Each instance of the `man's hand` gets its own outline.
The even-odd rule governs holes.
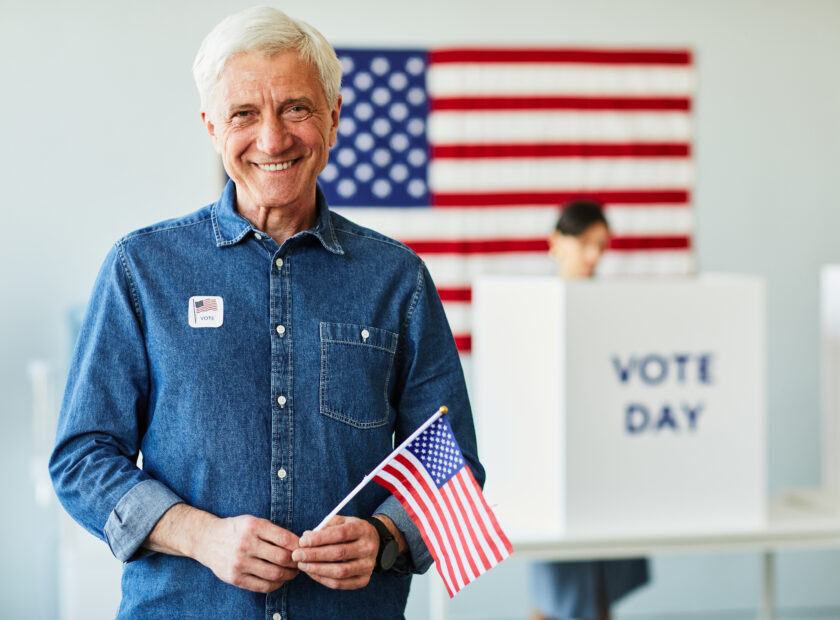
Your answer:
[[[217,577],[223,581],[244,589],[262,593],[267,593],[279,588],[298,574],[297,564],[291,560],[292,552],[298,545],[299,537],[267,520],[247,515],[218,520],[205,540],[205,545],[198,549],[196,559],[212,570]]]
[[[167,511],[149,535],[145,546],[155,551],[191,557],[209,568],[222,581],[244,589],[261,593],[268,593],[280,587],[299,573],[296,562],[292,560],[292,551],[298,547],[298,536],[266,520],[248,515],[221,519],[211,514],[183,504],[177,504]]]
[[[300,547],[292,553],[292,560],[298,563],[299,569],[305,572],[314,580],[329,588],[343,590],[359,589],[367,585],[374,567],[379,547],[379,536],[375,528],[368,522],[354,517],[335,516],[325,528],[317,532],[305,531],[300,539]]]

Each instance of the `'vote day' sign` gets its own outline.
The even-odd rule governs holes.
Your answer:
[[[652,388],[671,383],[682,386],[691,384],[709,386],[713,384],[711,373],[714,356],[709,353],[694,354],[676,353],[665,355],[657,353],[652,353],[642,356],[633,355],[623,360],[621,356],[613,356],[611,361],[620,384],[627,385],[637,382]],[[632,401],[625,408],[625,430],[632,435],[644,432],[677,431],[695,432],[698,428],[699,419],[704,409],[704,401],[691,400],[683,398],[678,401],[666,401],[661,403]]]
[[[486,277],[475,286],[474,395],[480,452],[488,473],[487,496],[501,504],[497,513],[512,536],[618,535],[730,529],[757,526],[765,520],[765,319],[763,282],[754,276],[729,276],[697,278],[567,282],[551,277]]]

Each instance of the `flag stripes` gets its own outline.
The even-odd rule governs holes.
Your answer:
[[[599,65],[609,64],[622,65],[628,64],[637,65],[690,65],[692,61],[691,53],[685,50],[622,49],[556,48],[457,48],[433,50],[429,52],[430,64],[465,63],[572,63],[576,64],[587,63]]]
[[[529,157],[527,158],[560,157],[626,157],[630,158],[671,157],[685,158],[690,156],[690,145],[686,143],[531,143],[521,143],[501,144],[438,144],[430,146],[432,159],[468,159]]]
[[[588,192],[594,189],[609,191],[617,189],[635,190],[644,189],[653,191],[687,186],[693,181],[692,163],[684,158],[595,158],[498,157],[494,158],[433,160],[429,166],[429,181],[438,193],[469,192],[478,187],[487,192],[499,192],[541,190]]]
[[[500,562],[514,550],[502,532],[486,501],[477,490],[478,486],[467,465],[439,490],[421,463],[411,452],[405,451],[392,460],[374,479],[388,489],[405,507],[415,522],[438,567],[450,597],[454,596],[464,586]]]
[[[542,252],[547,252],[549,248],[547,237],[532,239],[491,239],[469,240],[404,240],[403,242],[419,254],[454,254],[458,255]],[[632,251],[642,249],[652,251],[661,250],[686,249],[691,247],[691,239],[687,236],[671,235],[673,236],[640,236],[610,237],[609,249],[620,251]]]
[[[686,97],[549,97],[532,96],[528,98],[516,97],[498,97],[437,97],[430,100],[430,111],[473,110],[578,110],[600,111],[605,110],[649,111],[690,110],[691,100]]]
[[[559,213],[559,209],[536,206],[524,206],[514,209],[494,209],[492,219],[484,210],[451,208],[436,211],[435,218],[429,218],[426,209],[392,209],[386,208],[372,209],[358,208],[341,211],[360,225],[371,227],[386,235],[411,240],[449,240],[497,238],[500,230],[504,230],[504,237],[511,239],[526,239],[547,236],[554,227]],[[610,223],[610,230],[615,236],[666,235],[680,235],[691,236],[694,228],[693,210],[686,205],[671,204],[657,205],[614,205],[606,206],[605,211]]]
[[[465,111],[454,112],[437,111],[428,118],[428,139],[433,150],[436,144],[525,143],[582,143],[593,144],[615,142],[688,142],[691,138],[691,117],[686,111],[677,112],[659,111],[655,112],[581,111],[556,110],[552,111]]]
[[[558,191],[486,192],[436,193],[432,199],[435,207],[503,207],[518,208],[522,206],[542,205],[557,208],[564,203],[579,198],[595,200],[606,204],[615,203],[646,205],[654,203],[665,204],[686,205],[689,201],[689,194],[687,190],[676,189],[668,190],[649,190],[603,191],[592,189]],[[488,213],[487,217],[492,217],[492,213]]]

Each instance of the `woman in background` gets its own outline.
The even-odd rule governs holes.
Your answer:
[[[565,562],[536,563],[532,567],[532,592],[534,609],[533,620],[564,620],[568,619],[609,620],[611,604],[648,581],[648,565],[645,559]],[[558,260],[558,275],[565,279],[591,278],[609,242],[609,227],[600,205],[594,202],[579,200],[565,205],[550,240],[550,254]]]

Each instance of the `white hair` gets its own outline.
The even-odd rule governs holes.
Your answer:
[[[234,14],[221,21],[203,40],[193,64],[193,74],[200,95],[202,111],[210,112],[213,91],[227,64],[235,56],[244,52],[257,52],[268,57],[284,51],[295,50],[303,61],[315,67],[326,98],[331,108],[337,103],[341,81],[342,68],[333,48],[321,33],[304,22],[292,19],[279,9],[259,5]]]

